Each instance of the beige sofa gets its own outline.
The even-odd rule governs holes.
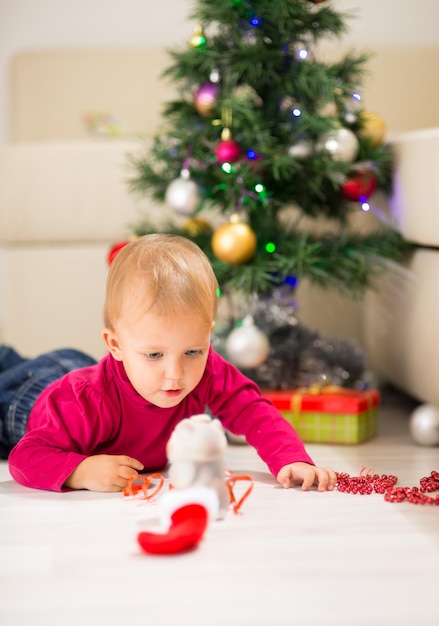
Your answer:
[[[385,378],[419,400],[439,407],[439,291],[438,287],[439,263],[439,127],[403,134],[393,140],[397,163],[395,182],[395,192],[388,206],[384,207],[393,218],[403,235],[420,246],[414,253],[405,267],[391,266],[380,282],[380,291],[367,293],[362,317],[363,339],[372,367]]]
[[[98,358],[105,353],[100,335],[108,250],[112,243],[130,234],[130,224],[135,223],[143,212],[157,210],[150,203],[129,193],[126,180],[130,175],[128,156],[140,150],[160,124],[160,104],[171,95],[169,87],[158,78],[169,59],[163,49],[62,50],[23,52],[13,59],[10,78],[11,142],[0,148],[0,338],[29,355],[66,345],[83,349]],[[109,114],[116,118],[120,134],[114,138],[98,134],[91,136],[83,117],[100,113]]]
[[[81,348],[100,358],[104,350],[100,335],[107,253],[111,243],[126,236],[142,211],[162,218],[165,209],[129,193],[126,180],[129,175],[128,155],[140,150],[160,126],[161,103],[172,95],[173,87],[158,78],[170,60],[162,49],[43,50],[21,53],[13,60],[10,75],[11,142],[0,148],[0,339],[13,344],[27,354],[67,345]],[[381,295],[370,294],[361,304],[312,287],[304,281],[298,290],[298,315],[302,322],[331,336],[341,335],[353,338],[369,352],[372,367],[391,381],[422,400],[439,403],[430,366],[425,364],[424,354],[439,354],[433,347],[436,340],[432,313],[437,305],[432,283],[425,283],[425,277],[432,279],[439,264],[435,250],[421,250],[405,273],[398,270],[386,275]],[[382,49],[373,56],[363,95],[369,110],[377,111],[386,121],[401,155],[398,176],[404,180],[396,206],[404,202],[403,232],[420,243],[433,246],[439,245],[439,234],[435,236],[433,189],[436,184],[430,140],[437,131],[425,131],[415,140],[410,132],[419,127],[438,126],[439,85],[430,79],[439,60],[439,49]],[[115,118],[119,137],[89,136],[83,115],[101,112]],[[427,239],[416,233],[421,207]],[[413,169],[412,148],[423,166]],[[425,305],[420,303],[421,296],[429,298]],[[410,303],[401,308],[401,297]],[[327,53],[334,56],[335,49],[328,48]]]

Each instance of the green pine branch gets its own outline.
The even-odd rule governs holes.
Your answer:
[[[206,42],[197,46],[188,44],[169,52],[170,64],[162,76],[176,86],[176,98],[164,104],[161,126],[148,153],[130,157],[131,176],[127,182],[132,193],[149,196],[157,202],[164,202],[168,185],[178,177],[184,163],[205,197],[194,217],[209,220],[209,209],[216,208],[227,219],[238,210],[257,236],[258,247],[253,259],[242,265],[231,265],[218,260],[211,250],[212,232],[205,228],[193,232],[173,224],[168,225],[167,232],[180,232],[193,238],[208,255],[224,290],[238,289],[247,293],[267,293],[285,276],[306,277],[318,285],[343,291],[355,297],[372,287],[378,274],[386,269],[387,260],[400,260],[410,247],[400,235],[384,227],[372,234],[352,233],[348,227],[351,214],[359,205],[344,199],[341,189],[345,181],[359,170],[366,168],[374,175],[378,190],[388,194],[392,188],[393,156],[390,146],[366,136],[362,105],[354,103],[352,97],[361,88],[370,54],[351,51],[335,62],[320,58],[314,44],[326,38],[339,38],[346,32],[348,15],[335,11],[331,5],[294,0],[195,0],[191,18],[204,28]],[[242,148],[241,158],[226,171],[218,162],[215,155],[225,121],[226,110],[234,141]],[[358,152],[353,159],[329,155],[322,140],[337,134],[339,128],[347,128],[358,140]],[[195,94],[210,78],[213,71],[218,75],[218,91],[210,116],[202,116],[195,105]],[[298,229],[304,218],[325,219],[338,227],[336,234],[317,235]],[[286,226],[283,215],[293,206],[299,214],[293,226]],[[144,222],[132,228],[139,234],[154,231],[154,226]],[[298,51],[304,47],[310,52],[306,59],[299,58]],[[245,155],[252,149],[258,158],[253,162]],[[300,155],[293,149],[301,144],[307,149]],[[269,254],[265,247],[270,241],[276,250]]]

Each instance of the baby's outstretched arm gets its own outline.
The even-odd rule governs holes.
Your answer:
[[[285,489],[297,484],[302,486],[302,490],[309,490],[313,485],[317,485],[318,491],[322,492],[328,490],[330,491],[334,489],[337,481],[336,473],[330,469],[315,466],[302,462],[295,462],[281,468],[277,476],[277,480]]]
[[[73,489],[86,489],[91,491],[108,492],[120,491],[127,486],[129,479],[138,475],[138,472],[144,468],[143,464],[134,458],[124,455],[112,455],[103,454],[88,457],[80,463],[65,482],[65,487]]]

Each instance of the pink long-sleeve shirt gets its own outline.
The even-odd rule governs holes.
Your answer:
[[[107,355],[96,365],[71,372],[49,386],[38,398],[29,417],[26,434],[9,454],[9,471],[16,481],[28,487],[56,491],[61,491],[66,480],[79,464],[90,455],[103,454],[128,455],[142,462],[146,470],[159,470],[167,465],[166,444],[176,424],[183,419],[205,411],[208,406],[214,416],[220,419],[224,427],[232,433],[245,435],[249,444],[253,446],[275,476],[284,465],[299,461],[313,464],[296,432],[271,403],[261,395],[259,388],[236,368],[210,349],[205,371],[199,384],[180,404],[171,408],[160,408],[142,398],[129,382],[122,363]]]

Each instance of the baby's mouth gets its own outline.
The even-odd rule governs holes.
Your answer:
[[[182,390],[183,389],[180,388],[176,389],[170,389],[162,390],[162,393],[169,397],[173,397],[177,396],[181,394]]]

